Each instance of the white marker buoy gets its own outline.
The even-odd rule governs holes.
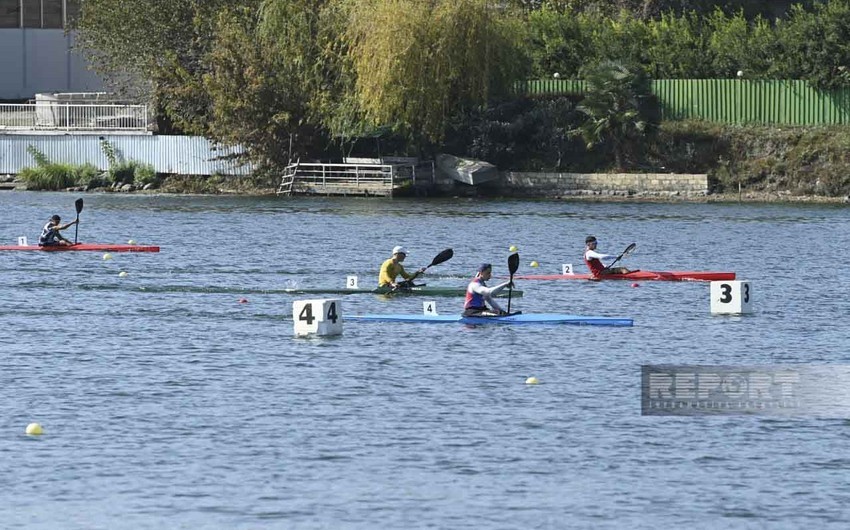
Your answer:
[[[535,268],[539,267],[539,263],[536,261],[531,261],[529,265],[531,266],[529,267]]]
[[[126,271],[123,271],[119,272],[118,276],[123,278],[124,277],[128,276],[128,273]]]
[[[132,239],[129,239],[128,241],[128,245],[135,245],[136,243],[136,241]]]
[[[536,377],[532,376],[530,377],[528,377],[525,382],[528,385],[535,385],[539,383],[539,381]]]
[[[293,312],[294,332],[295,336],[303,336],[316,335],[320,336],[341,335],[343,331],[343,319],[341,301],[334,299],[318,299],[314,300],[299,300],[293,302]]]
[[[712,314],[747,314],[753,312],[752,305],[752,293],[750,281],[712,281],[710,284],[710,309]]]
[[[103,254],[102,260],[103,259],[104,261],[108,260],[110,260],[113,258],[112,254],[107,252],[108,253]]]

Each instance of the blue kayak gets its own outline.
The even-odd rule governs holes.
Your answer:
[[[381,314],[361,315],[347,315],[343,318],[348,321],[388,322],[427,323],[499,324],[562,324],[612,326],[633,326],[633,319],[596,316],[586,316],[550,313],[540,313],[536,314],[515,314],[507,316],[473,317],[467,317],[460,315],[428,315],[424,314],[414,315]]]

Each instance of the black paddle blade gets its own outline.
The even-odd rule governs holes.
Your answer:
[[[508,261],[508,267],[509,273],[511,277],[517,272],[519,265],[519,257],[518,253],[514,253],[509,256]]]
[[[623,256],[627,256],[628,255],[635,250],[636,246],[636,243],[632,243],[626,248],[622,254]]]
[[[84,203],[83,198],[80,198],[75,201],[75,205],[76,213],[79,214],[83,209]]]
[[[453,257],[453,249],[449,248],[440,252],[432,261],[428,266],[429,267],[442,263],[449,260]]]

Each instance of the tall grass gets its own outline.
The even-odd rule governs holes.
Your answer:
[[[26,183],[27,188],[31,190],[60,190],[76,186],[87,186],[97,181],[100,173],[99,169],[91,164],[74,165],[72,164],[51,162],[47,157],[31,144],[26,150],[36,162],[36,166],[22,169],[18,176]]]

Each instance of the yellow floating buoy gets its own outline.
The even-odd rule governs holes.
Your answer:
[[[103,255],[103,260],[110,260],[114,257],[108,252]]]
[[[528,385],[535,385],[539,383],[538,379],[536,377],[532,376],[530,377],[528,377],[525,382]]]
[[[512,252],[516,252],[518,249],[515,245],[511,245],[509,248],[509,251]]]
[[[33,422],[27,425],[25,432],[28,435],[39,435],[43,434],[43,430],[42,426],[38,423]]]
[[[129,245],[135,245],[136,243],[136,241],[132,239],[129,239],[128,242]]]
[[[128,276],[128,273],[125,271],[121,271],[118,276],[120,277],[124,277]]]
[[[535,268],[537,268],[539,265],[540,264],[536,261],[531,261],[530,263],[530,267]]]

